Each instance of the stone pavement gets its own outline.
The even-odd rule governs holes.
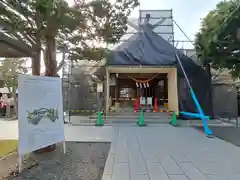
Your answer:
[[[102,180],[236,180],[240,180],[240,148],[221,140],[217,138],[209,139],[201,132],[189,127],[183,127],[175,128],[168,125],[160,125],[153,127],[154,126],[140,128],[138,127],[77,127],[66,127],[67,140],[77,140],[75,135],[78,134],[78,141],[92,141],[99,140],[112,141],[111,147],[105,168]],[[71,130],[71,135],[67,132]]]
[[[65,131],[66,141],[111,142],[111,147],[106,164],[102,180],[240,180],[240,148],[217,138],[209,139],[201,132],[190,127],[172,127],[169,125],[157,125],[139,128],[141,127],[134,126],[130,127],[120,126],[89,127],[65,125]],[[10,137],[15,135],[6,135]]]

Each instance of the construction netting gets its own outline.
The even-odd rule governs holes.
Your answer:
[[[179,103],[180,111],[197,112],[195,105],[189,92],[189,87],[186,86],[185,79],[182,72],[176,59],[176,54],[178,55],[182,63],[184,69],[190,81],[192,87],[200,104],[202,107],[205,114],[212,116],[212,103],[210,90],[211,88],[211,83],[209,80],[209,74],[200,66],[195,63],[192,59],[188,57],[178,50],[169,42],[164,39],[159,35],[153,31],[154,26],[146,22],[140,25],[140,31],[134,35],[130,37],[128,42],[123,43],[119,46],[109,55],[108,60],[108,65],[134,65],[157,66],[174,66],[178,68],[178,91]]]
[[[105,75],[106,71],[105,66],[100,64],[100,62],[92,62],[87,60],[83,61],[85,60],[74,63],[71,67],[71,71],[68,75],[68,80],[63,88],[64,96],[64,105],[65,109],[69,112],[70,116],[72,115],[79,116],[77,115],[83,116],[87,116],[92,114],[96,114],[99,110],[104,111],[105,107],[105,93],[104,89],[105,81]],[[98,92],[97,88],[101,87],[101,92]]]

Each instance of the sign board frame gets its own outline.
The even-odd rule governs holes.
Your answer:
[[[22,169],[22,156],[42,148],[55,144],[63,142],[63,147],[64,155],[66,152],[66,147],[64,131],[63,107],[62,86],[62,82],[61,78],[55,77],[36,76],[26,75],[19,75],[18,80],[18,113],[19,121],[18,119],[19,138],[18,149],[19,173]]]

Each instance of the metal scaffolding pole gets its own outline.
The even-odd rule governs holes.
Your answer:
[[[178,55],[176,53],[176,58],[184,75],[185,78],[188,86],[190,88],[190,92],[196,107],[200,115],[200,117],[202,120],[204,128],[204,130],[207,135],[211,135],[213,134],[211,130],[209,129],[207,121],[210,120],[205,116],[200,104],[199,105],[199,101],[198,101],[196,96],[193,90],[187,75],[184,69],[180,59]]]

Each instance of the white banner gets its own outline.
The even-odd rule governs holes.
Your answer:
[[[61,142],[65,141],[64,134],[63,110],[62,91],[62,82],[61,78],[52,77],[36,76],[28,76],[20,75],[19,78],[18,85],[19,119],[18,123],[19,133],[19,148],[18,148],[20,156],[50,145]]]
[[[136,86],[138,89],[139,86],[137,82],[136,81]]]
[[[149,89],[149,86],[148,81],[146,84]]]

